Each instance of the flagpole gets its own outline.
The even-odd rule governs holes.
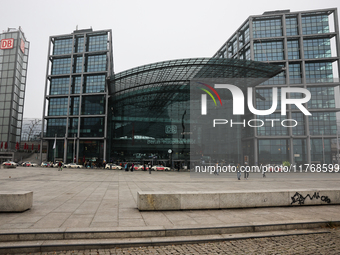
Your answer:
[[[55,139],[53,148],[54,150],[54,162],[55,164],[56,150],[56,140],[57,134],[55,134]]]

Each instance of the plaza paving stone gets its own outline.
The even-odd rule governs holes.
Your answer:
[[[50,229],[132,227],[160,226],[167,227],[174,227],[189,226],[193,227],[210,226],[218,226],[237,223],[250,224],[314,221],[340,221],[339,205],[317,206],[279,207],[240,209],[210,210],[167,211],[151,212],[146,211],[140,212],[136,207],[137,191],[213,191],[246,190],[306,189],[340,188],[340,173],[267,173],[267,178],[262,178],[261,173],[251,173],[249,179],[238,181],[235,174],[228,173],[221,177],[208,175],[204,178],[191,178],[189,172],[163,172],[159,171],[150,173],[142,171],[127,172],[116,170],[90,169],[66,169],[59,171],[55,168],[39,168],[19,167],[15,169],[0,169],[0,190],[6,191],[29,190],[34,192],[33,207],[29,210],[22,213],[0,213],[0,230],[17,229]]]
[[[31,168],[20,167],[13,169],[0,169],[0,191],[6,191],[29,190],[34,192],[32,209],[21,213],[0,213],[0,233],[32,231],[41,230],[47,231],[84,230],[104,230],[156,228],[195,228],[253,224],[277,224],[325,221],[340,221],[340,205],[304,206],[214,210],[203,210],[140,212],[137,208],[137,191],[213,191],[246,190],[305,189],[323,189],[340,187],[340,173],[267,173],[267,177],[263,179],[261,173],[251,173],[248,181],[243,178],[239,181],[234,173],[222,174],[218,176],[207,175],[203,178],[191,178],[189,172],[152,172],[151,176],[148,172],[140,171],[128,172],[116,170],[90,169],[66,169],[59,171],[55,168]],[[334,230],[330,233],[314,235],[295,236],[240,240],[221,242],[178,245],[173,246],[122,248],[118,249],[76,251],[75,254],[274,254],[340,254],[339,240],[340,234],[339,230]],[[48,254],[73,254],[69,251]]]

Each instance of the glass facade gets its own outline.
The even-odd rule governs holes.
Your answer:
[[[178,164],[192,165],[198,157],[206,158],[205,161],[220,159],[225,159],[229,162],[236,162],[241,160],[242,156],[241,129],[236,129],[226,132],[222,129],[213,133],[209,132],[210,126],[204,118],[195,118],[200,115],[200,93],[198,99],[191,98],[201,91],[196,88],[200,82],[209,78],[221,78],[225,82],[231,82],[230,78],[236,77],[243,78],[247,77],[256,78],[270,77],[281,71],[280,67],[252,61],[221,59],[182,59],[178,60],[161,62],[135,68],[116,74],[111,81],[111,91],[115,91],[111,98],[110,106],[112,118],[110,156],[110,161],[119,162],[131,161],[140,163],[153,161],[153,164],[159,163],[174,167]],[[232,102],[230,93],[220,91],[221,98],[228,99],[218,111],[231,117]],[[250,82],[262,82],[255,79]],[[229,146],[231,142],[235,147]]]
[[[252,26],[253,24],[253,37],[256,38],[276,37],[281,36],[283,35],[282,30],[282,22],[281,18],[276,18],[272,19],[254,20]]]
[[[254,45],[254,49],[255,61],[264,61],[283,60],[284,58],[283,41],[276,41],[272,42],[268,42],[256,43]]]
[[[339,109],[337,103],[339,99],[339,70],[340,58],[333,53],[339,52],[339,44],[330,42],[339,35],[339,26],[336,19],[330,16],[337,16],[337,9],[292,12],[289,10],[266,12],[262,15],[251,16],[245,23],[253,33],[253,38],[250,39],[248,44],[242,44],[244,49],[234,52],[232,42],[243,39],[239,34],[243,32],[243,26],[224,44],[231,46],[232,54],[221,54],[222,47],[213,57],[229,58],[234,57],[245,59],[244,48],[249,48],[253,60],[274,64],[284,67],[284,71],[261,84],[256,88],[256,109],[262,110],[271,108],[272,102],[272,86],[278,87],[278,95],[280,99],[280,87],[297,87],[308,89],[312,95],[308,103],[304,105],[312,115],[307,117],[294,105],[288,106],[286,116],[280,116],[280,101],[275,112],[269,116],[256,116],[259,120],[272,119],[294,119],[298,124],[294,127],[271,126],[267,122],[263,127],[253,128],[252,133],[249,127],[244,128],[243,139],[253,139],[253,143],[246,141],[242,147],[247,148],[247,154],[254,155],[254,161],[250,163],[278,164],[285,160],[299,164],[315,162],[326,162],[333,163],[336,153],[336,146],[331,147],[331,141],[336,138],[337,130],[337,122],[336,113]],[[284,150],[271,149],[274,143],[286,144]],[[290,93],[287,98],[296,99],[305,97],[300,93]],[[321,140],[323,140],[324,149],[322,149]],[[253,146],[251,152],[248,146]]]
[[[111,42],[111,30],[95,31],[91,29],[77,30],[71,34],[66,36],[56,36],[50,38],[50,48],[52,53],[49,57],[47,68],[48,72],[46,79],[46,83],[45,108],[43,125],[46,126],[46,134],[44,138],[49,141],[48,152],[48,160],[52,161],[58,159],[68,162],[73,162],[75,156],[77,162],[82,164],[84,160],[89,161],[89,160],[102,163],[106,159],[107,127],[107,103],[108,93],[106,81],[113,73],[113,62]],[[55,137],[57,141],[56,146],[58,148],[53,149]],[[94,148],[99,145],[102,148]]]
[[[333,56],[339,46],[331,42],[334,38],[338,38],[338,24],[331,24],[337,19],[330,19],[329,15],[338,15],[335,9],[301,12],[277,11],[249,17],[211,59],[186,59],[160,62],[135,68],[113,75],[112,42],[110,30],[99,31],[85,30],[74,31],[71,35],[50,38],[50,52],[47,70],[46,85],[45,115],[43,124],[46,125],[46,138],[49,142],[49,151],[48,156],[50,160],[61,154],[64,160],[71,162],[75,156],[79,164],[85,160],[122,162],[130,161],[142,163],[151,161],[167,165],[186,164],[190,166],[193,154],[206,161],[220,160],[243,164],[247,159],[247,164],[282,164],[283,160],[296,164],[319,162],[333,163],[334,147],[333,143],[337,133],[338,89],[340,83],[333,77],[339,77],[339,70],[333,68],[340,64],[339,56]],[[238,116],[235,121],[261,121],[265,124],[260,127],[240,126],[234,130],[221,130],[212,135],[204,124],[198,125],[203,119],[192,119],[193,112],[200,109],[199,99],[192,100],[192,81],[211,78],[218,79],[247,78],[263,78],[256,83],[236,84],[244,93],[249,86],[255,87],[254,106],[258,111],[272,108],[273,87],[277,88],[278,103],[274,112],[264,116],[256,116],[247,109],[243,120]],[[284,87],[309,89],[312,99],[302,105],[312,114],[306,117],[296,105],[288,105],[286,115],[281,115],[281,92]],[[218,112],[226,110],[226,118],[232,118],[232,96],[227,93],[220,93],[226,98],[223,106],[209,105]],[[287,99],[299,99],[305,96],[301,93],[287,93]],[[3,93],[12,93],[13,88],[7,88],[6,80],[2,89]],[[53,150],[53,143],[57,134],[57,146],[63,147]],[[4,96],[0,95],[0,109]]]
[[[268,164],[282,164],[283,161],[288,161],[289,159],[289,154],[290,148],[288,139],[259,139],[258,142],[258,154],[259,164],[265,165]]]
[[[312,14],[307,14],[301,18],[302,26],[302,33],[305,35],[314,34],[318,34],[329,33],[329,28],[328,15],[326,14],[322,15],[314,13],[315,14],[311,13]]]
[[[0,34],[1,47],[0,52],[0,141],[3,145],[3,149],[14,152],[16,143],[20,143],[21,139],[23,115],[24,101],[25,95],[29,48],[30,44],[26,39],[24,34],[20,27],[16,29],[9,28],[7,31]],[[7,45],[9,47],[3,47],[3,45]]]

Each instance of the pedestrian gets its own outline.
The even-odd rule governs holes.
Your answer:
[[[62,171],[62,162],[60,160],[58,163],[58,171]]]
[[[148,166],[149,170],[149,174],[151,174],[151,169],[152,171],[151,167],[152,168],[151,162],[149,162]]]
[[[249,178],[249,171],[250,171],[248,167],[247,169],[247,163],[245,163],[245,167],[244,178],[247,179]]]
[[[214,174],[219,175],[218,170],[219,162],[217,162],[215,166],[215,170]]]
[[[133,172],[134,168],[134,163],[132,163],[130,171]]]
[[[125,171],[128,171],[128,163],[125,163],[125,167],[124,165]]]
[[[239,181],[241,178],[241,174],[240,169],[237,169],[237,177]]]

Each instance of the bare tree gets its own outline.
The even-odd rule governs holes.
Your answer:
[[[26,134],[27,136],[27,141],[31,141],[32,139],[32,137],[34,133],[34,128],[42,121],[39,119],[33,119],[35,120],[30,120],[30,124],[23,134]]]

